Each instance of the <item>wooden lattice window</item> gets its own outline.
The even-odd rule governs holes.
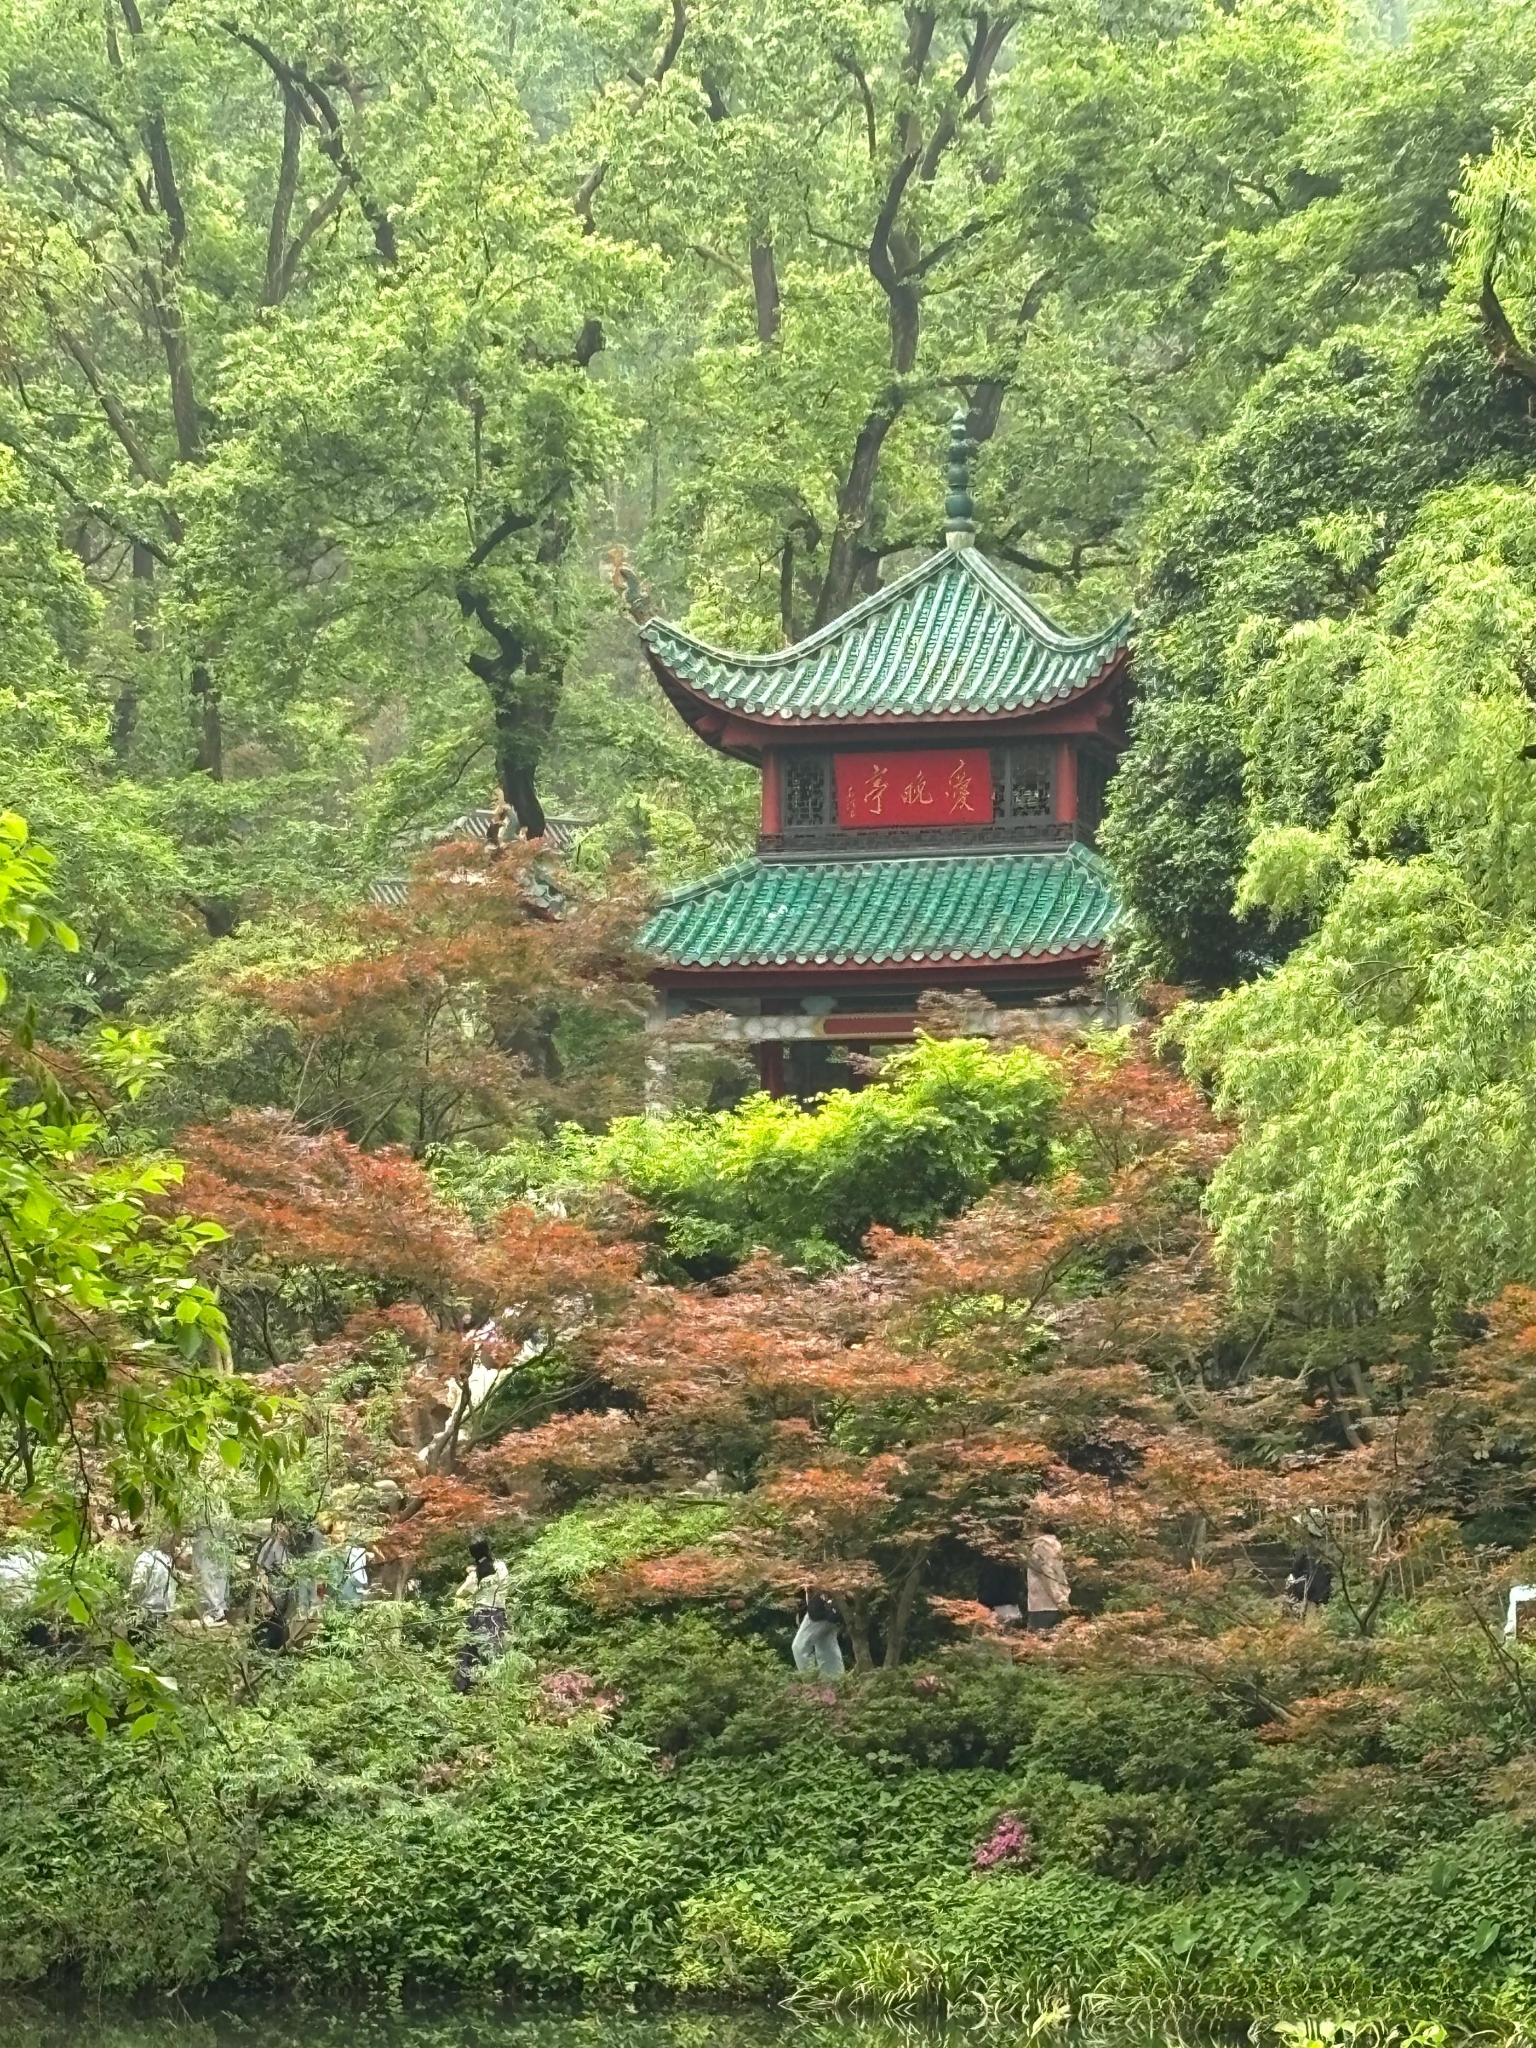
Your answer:
[[[1047,743],[1026,743],[1007,748],[1007,817],[1011,822],[1049,819],[1054,816],[1055,794],[1055,747]]]
[[[782,827],[787,832],[812,830],[836,823],[836,802],[830,753],[795,751],[784,755],[782,794]]]

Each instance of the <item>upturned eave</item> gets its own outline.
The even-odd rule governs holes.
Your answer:
[[[929,737],[953,744],[1003,742],[1014,738],[1097,737],[1118,745],[1124,742],[1123,690],[1130,677],[1130,649],[1126,645],[1070,696],[1028,707],[987,712],[968,709],[953,712],[865,713],[854,716],[755,716],[723,707],[685,682],[648,646],[644,652],[667,700],[696,734],[720,753],[760,767],[766,751],[789,744],[843,739],[869,741],[897,738],[917,745]]]

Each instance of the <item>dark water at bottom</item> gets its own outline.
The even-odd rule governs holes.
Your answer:
[[[456,2006],[398,2016],[341,2009],[329,2011],[250,2003],[221,2010],[158,2008],[152,2011],[7,2002],[0,1997],[0,2048],[957,2048],[1026,2040],[1029,2029],[1016,2027],[980,2034],[961,2028],[780,2011],[675,2012],[664,2015],[519,2013],[478,2006]]]

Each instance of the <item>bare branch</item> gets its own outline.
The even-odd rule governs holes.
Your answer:
[[[163,566],[170,567],[174,558],[161,545],[128,526],[121,516],[81,491],[67,474],[50,460],[7,434],[0,432],[0,444],[10,448],[17,458],[50,479],[74,505],[104,526],[142,549]]]
[[[854,80],[859,93],[864,111],[868,152],[871,161],[876,157],[878,149],[877,124],[873,99],[866,75],[857,58],[851,54],[842,54],[835,60]]]
[[[286,266],[287,240],[292,209],[297,190],[300,152],[304,123],[296,98],[285,91],[283,95],[284,109],[284,136],[277,183],[269,229],[262,304],[275,305],[283,295],[282,277]]]
[[[608,163],[605,158],[592,168],[579,185],[573,202],[575,210],[584,223],[584,231],[589,234],[595,232],[595,222],[593,214],[593,201],[607,174]]]
[[[869,268],[876,281],[890,298],[899,290],[902,282],[892,259],[890,239],[908,183],[918,166],[919,158],[913,153],[900,159],[889,183],[868,247]]]
[[[686,33],[688,22],[685,0],[672,0],[672,21],[668,36],[653,72],[653,83],[660,84],[674,64],[681,49]]]
[[[1493,281],[1494,263],[1491,259],[1484,273],[1479,305],[1485,338],[1495,367],[1529,384],[1536,385],[1536,358],[1521,343],[1496,291]]]
[[[155,470],[137,432],[85,340],[60,322],[55,322],[54,331],[61,345],[77,364],[96,398],[108,423],[127,454],[132,468],[143,481],[163,486],[164,480]],[[52,312],[47,300],[43,298],[45,310]]]
[[[303,255],[315,236],[339,211],[349,188],[346,178],[339,178],[326,198],[312,206],[283,261],[279,282],[278,303],[291,288]]]
[[[754,240],[749,250],[758,339],[765,346],[775,341],[780,325],[780,299],[773,248],[770,242]]]
[[[745,284],[748,276],[747,270],[733,258],[703,242],[695,242],[692,246],[693,253],[706,263],[721,268],[738,284]]]
[[[527,530],[537,523],[538,514],[508,509],[498,523],[471,553],[466,566],[466,573],[479,568],[498,547],[515,533]]]
[[[377,256],[389,268],[398,261],[398,247],[389,211],[374,198],[347,148],[340,115],[328,92],[296,65],[289,65],[261,38],[227,20],[222,26],[227,34],[253,52],[270,70],[300,121],[315,130],[317,146],[331,163],[344,188],[355,192],[359,207],[372,232]],[[323,218],[329,218],[339,202],[322,202]],[[306,242],[324,221],[313,222]]]

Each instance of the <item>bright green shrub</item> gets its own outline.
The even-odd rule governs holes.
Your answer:
[[[696,1750],[718,1734],[750,1703],[778,1704],[786,1683],[783,1662],[764,1642],[724,1638],[700,1612],[685,1612],[667,1620],[644,1619],[626,1626],[605,1622],[603,1633],[573,1653],[625,1702],[620,1721],[622,1732],[671,1757]]]
[[[1027,1754],[1031,1766],[1057,1770],[1069,1778],[1094,1782],[1112,1791],[1161,1792],[1191,1786],[1207,1786],[1249,1760],[1254,1747],[1251,1736],[1214,1711],[1187,1686],[1168,1684],[1121,1685],[1093,1694],[1065,1688],[1039,1718]]]
[[[331,1616],[304,1657],[270,1659],[212,1635],[171,1633],[162,1646],[188,1704],[185,1737],[173,1743],[93,1742],[67,1712],[68,1672],[6,1637],[0,1654],[0,1985],[80,1980],[93,1990],[275,1984],[313,2000],[499,1990],[515,1997],[781,1996],[1027,2013],[1091,1993],[1110,2011],[1167,2010],[1222,2021],[1281,2011],[1520,2018],[1536,1966],[1536,1852],[1517,1815],[1443,1827],[1438,1786],[1450,1775],[1480,1813],[1492,1751],[1438,1751],[1427,1778],[1403,1764],[1362,1780],[1360,1810],[1436,1816],[1436,1830],[1383,1835],[1380,1855],[1318,1815],[1334,1758],[1305,1744],[1255,1744],[1221,1706],[1184,1686],[947,1658],[936,1670],[852,1677],[836,1689],[796,1684],[771,1647],[690,1616],[573,1636],[559,1654],[627,1698],[607,1726],[593,1713],[552,1724],[525,1676],[452,1694],[453,1641],[424,1643],[391,1605]],[[645,1534],[633,1524],[569,1520],[558,1542],[523,1553],[544,1588],[579,1585],[584,1547],[627,1547]],[[1036,1853],[1025,1867],[977,1873],[973,1854],[1004,1811],[1025,1819]],[[1321,1838],[1288,1854],[1278,1831],[1285,1806],[1309,1805]],[[777,1747],[732,1741],[751,1715],[787,1724]]]
[[[728,1268],[760,1246],[817,1269],[856,1251],[873,1223],[925,1233],[1002,1178],[1029,1179],[1044,1167],[1059,1084],[1050,1062],[1028,1048],[996,1053],[981,1040],[920,1040],[888,1061],[881,1079],[861,1091],[834,1090],[809,1109],[759,1094],[731,1112],[622,1119],[590,1147],[586,1170],[594,1181],[615,1180],[655,1211],[665,1249],[684,1266],[699,1272]]]

